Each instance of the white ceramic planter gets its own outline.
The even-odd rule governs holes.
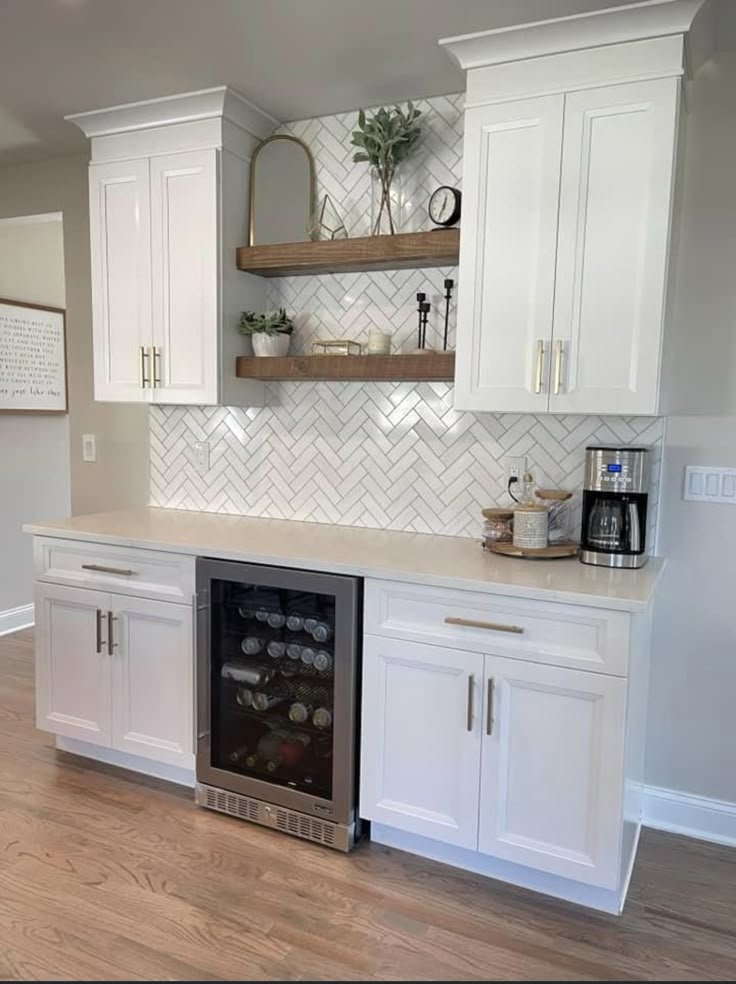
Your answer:
[[[273,334],[269,334],[262,332],[255,332],[251,336],[254,354],[257,356],[287,356],[290,345],[291,336],[283,333]]]

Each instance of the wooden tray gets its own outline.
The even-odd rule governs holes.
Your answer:
[[[489,551],[507,556],[529,559],[555,559],[574,556],[578,553],[579,544],[572,542],[561,543],[541,548],[524,548],[515,546],[510,542],[495,542],[491,541],[486,547]]]

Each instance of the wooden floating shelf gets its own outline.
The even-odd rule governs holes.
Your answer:
[[[349,239],[314,241],[245,247],[236,249],[236,265],[239,270],[267,277],[352,272],[457,265],[459,255],[459,229],[443,229],[424,232],[365,237]]]
[[[428,352],[423,354],[333,356],[327,355],[272,357],[241,356],[236,359],[236,377],[277,380],[303,380],[307,381],[326,380],[397,381],[452,381],[454,377],[455,352]]]

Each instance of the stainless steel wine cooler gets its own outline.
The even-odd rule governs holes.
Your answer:
[[[198,804],[347,852],[357,838],[356,789],[357,700],[361,580],[350,577],[199,558],[197,564],[198,629],[197,640],[197,722],[196,797]]]

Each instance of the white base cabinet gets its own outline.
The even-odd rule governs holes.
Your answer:
[[[638,616],[576,606],[526,601],[368,579],[366,583],[362,710],[360,816],[379,825],[382,840],[437,857],[426,845],[432,840],[445,845],[445,860],[462,857],[464,866],[483,871],[482,864],[467,863],[473,854],[498,862],[497,877],[528,885],[523,869],[538,873],[539,890],[580,901],[580,886],[615,912],[630,871],[640,819],[634,797],[625,804],[625,788],[636,781],[644,730],[640,698],[629,701],[629,675],[647,679],[646,624],[622,625]],[[579,644],[582,632],[606,651],[607,661],[594,662]]]
[[[369,811],[370,818],[417,834],[438,838],[455,846],[476,847],[479,797],[481,681],[484,663],[481,655],[368,635],[364,641],[363,706],[372,710],[363,715],[362,734],[361,808]]]
[[[37,727],[56,735],[189,770],[194,766],[194,682],[193,613],[191,605],[157,601],[103,591],[37,581],[35,590]]]

